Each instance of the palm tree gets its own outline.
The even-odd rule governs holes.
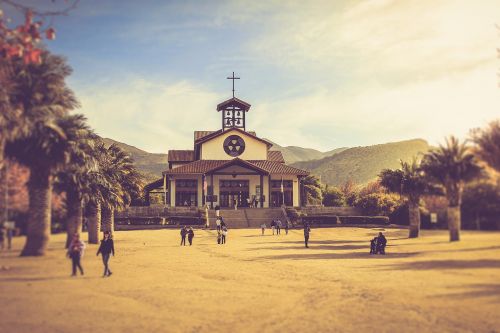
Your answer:
[[[83,134],[89,131],[87,125],[82,122],[81,116],[65,116],[55,119],[51,122],[42,122],[38,124],[30,135],[8,143],[6,149],[7,154],[30,169],[30,177],[28,182],[29,200],[29,208],[27,240],[21,255],[26,256],[33,256],[44,255],[50,234],[51,212],[51,197],[53,185],[53,177],[59,169],[69,162],[72,153],[78,145]]]
[[[496,120],[489,124],[488,128],[480,130],[475,130],[473,133],[473,139],[477,146],[475,150],[475,153],[492,168],[499,172],[500,172],[500,120]]]
[[[466,143],[467,142],[460,143],[457,138],[452,136],[446,140],[446,145],[441,145],[437,148],[432,150],[424,156],[422,163],[422,169],[426,175],[437,185],[441,187],[448,201],[447,218],[450,235],[450,241],[457,241],[460,239],[461,217],[461,207],[463,190],[466,183],[480,176],[482,170]]]
[[[321,204],[322,200],[323,200],[322,195],[322,188],[320,180],[317,176],[311,174],[311,175],[306,176],[303,180],[304,191],[305,193],[306,199],[306,203],[309,204]]]
[[[92,131],[88,130],[82,132],[78,140],[72,147],[70,154],[70,160],[61,171],[57,173],[55,180],[55,187],[58,192],[64,192],[66,195],[67,219],[66,228],[67,226],[67,233],[66,248],[68,247],[74,233],[80,233],[83,222],[83,203],[89,196],[94,194],[92,184],[93,178],[97,171],[97,162],[93,155],[96,136]],[[83,116],[75,116],[75,123],[84,124],[86,120]]]
[[[89,207],[90,212],[88,228],[89,230],[89,242],[97,241],[100,223],[99,218],[99,212],[101,215],[103,231],[114,232],[114,210],[122,208],[130,204],[131,200],[136,196],[140,195],[143,185],[143,178],[136,169],[130,156],[114,144],[106,148],[103,142],[99,142],[96,147],[98,164],[98,172],[100,177],[95,179],[96,184],[99,194],[99,198],[91,200]]]
[[[430,189],[424,174],[421,170],[418,160],[414,158],[411,163],[400,161],[401,165],[401,169],[396,170],[384,169],[379,176],[381,185],[385,187],[389,192],[398,193],[407,197],[409,214],[409,238],[416,238],[419,236],[420,226],[420,211],[419,204],[421,196]]]

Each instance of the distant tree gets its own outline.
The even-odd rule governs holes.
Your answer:
[[[359,197],[363,197],[368,195],[371,194],[385,192],[385,188],[381,185],[379,181],[374,181],[367,184],[359,190],[359,194],[358,192]]]
[[[421,196],[429,191],[429,184],[424,174],[420,168],[420,164],[416,158],[413,158],[411,163],[401,161],[401,169],[395,170],[385,169],[379,174],[380,184],[386,188],[389,192],[396,193],[407,198],[409,215],[409,238],[415,238],[419,236],[420,224],[420,209],[419,205]]]
[[[472,217],[476,230],[481,230],[481,219],[486,216],[500,216],[500,189],[498,185],[491,181],[484,180],[470,183],[465,186],[463,195],[462,212],[467,216]]]
[[[490,123],[488,127],[484,129],[478,129],[473,131],[473,140],[476,145],[475,153],[492,168],[499,172],[500,172],[500,120],[497,120]]]
[[[432,150],[425,155],[422,162],[422,169],[432,182],[442,188],[447,198],[449,206],[447,210],[447,214],[448,226],[450,234],[450,241],[456,241],[460,240],[461,214],[460,208],[462,203],[462,196],[465,184],[477,178],[481,175],[481,169],[466,143],[467,142],[460,143],[457,138],[452,136],[446,140],[446,144]]]
[[[350,179],[349,178],[340,188],[340,190],[343,194],[347,205],[352,207],[356,205],[355,204],[358,198],[358,193],[356,184]]]
[[[315,205],[321,204],[322,200],[322,192],[321,187],[322,189],[321,183],[318,177],[314,175],[309,175],[305,177],[303,181],[304,189],[306,196],[306,200],[307,204],[317,204]]]
[[[329,187],[327,186],[324,191],[323,194],[323,202],[324,206],[332,206],[336,207],[345,206],[346,204],[344,195],[342,191],[336,187]]]
[[[393,212],[394,212],[397,207],[401,205],[401,202],[397,195],[380,192],[376,193],[372,193],[361,196],[356,203],[356,207],[362,209],[363,213],[368,215],[377,216],[381,215],[388,216]]]

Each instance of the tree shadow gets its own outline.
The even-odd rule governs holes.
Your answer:
[[[83,280],[96,279],[100,279],[100,277],[96,276],[83,276],[72,277],[68,275],[69,276],[57,276],[35,277],[0,277],[0,282],[33,282],[48,281],[52,281],[59,280],[57,281],[68,280]]]
[[[318,250],[340,250],[338,251],[347,250],[356,250],[365,249],[369,252],[369,245],[319,245],[315,242],[309,244],[311,249]],[[300,242],[301,246],[300,245],[294,246],[281,246],[261,247],[257,248],[260,250],[291,250],[304,249],[304,242]],[[255,251],[255,249],[251,249],[247,251]]]
[[[471,289],[463,292],[452,293],[448,293],[435,295],[432,297],[439,298],[443,298],[441,297],[461,299],[465,298],[493,297],[497,297],[497,301],[500,301],[500,284],[473,284],[475,285],[470,285],[462,287],[456,287],[456,289],[461,288]]]
[[[387,267],[388,270],[398,269],[403,270],[435,270],[458,269],[481,269],[496,268],[500,268],[500,260],[486,259],[479,260],[437,260],[419,261],[408,263],[404,263]]]
[[[263,256],[255,259],[268,260],[313,260],[318,259],[322,260],[329,259],[365,259],[382,260],[398,258],[405,258],[414,256],[419,253],[389,253],[385,255],[371,255],[367,252],[351,252],[349,253],[314,253],[292,254],[279,255]],[[303,249],[308,252],[311,248],[309,249]],[[315,249],[316,247],[312,248]]]
[[[341,240],[310,240],[310,244],[326,244],[324,245],[340,244],[361,243],[366,244],[369,248],[370,242],[371,241],[359,241],[349,240],[345,241]],[[304,240],[296,241],[291,241],[283,240],[285,241],[281,241],[259,242],[254,244],[304,244]]]

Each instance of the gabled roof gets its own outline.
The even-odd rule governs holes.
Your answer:
[[[266,140],[260,138],[255,135],[255,132],[245,131],[241,129],[237,128],[228,128],[225,130],[221,130],[215,131],[195,141],[195,144],[197,144],[205,142],[209,140],[225,133],[229,131],[237,131],[241,133],[249,136],[255,139],[264,143],[270,147],[274,144]]]
[[[281,163],[285,163],[285,161],[281,151],[275,151],[269,150],[267,155],[267,159],[270,161],[278,162]]]
[[[192,150],[169,150],[168,153],[168,162],[189,162],[194,161],[194,151]]]
[[[215,131],[194,131],[194,140],[196,141],[207,136],[212,134],[216,132],[218,133],[222,131],[223,130],[219,130]],[[256,132],[254,131],[249,131],[245,132],[248,133],[254,136],[256,136]]]
[[[163,174],[204,174],[222,169],[234,165],[238,165],[266,174],[278,174],[293,175],[306,176],[310,173],[304,170],[303,170],[288,166],[282,163],[270,161],[258,160],[247,161],[237,158],[230,160],[198,160],[170,170],[164,171]]]
[[[246,112],[250,109],[251,105],[235,97],[232,98],[227,100],[217,105],[217,111],[221,111],[233,106],[241,110]]]

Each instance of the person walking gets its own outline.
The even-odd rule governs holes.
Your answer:
[[[226,243],[226,239],[228,231],[227,227],[225,225],[222,229],[222,233],[221,244],[225,244]]]
[[[4,245],[5,231],[4,233],[5,228],[3,224],[1,222],[0,224],[0,250],[3,250],[4,249]]]
[[[83,269],[81,265],[81,259],[83,256],[85,247],[85,243],[81,240],[79,234],[75,233],[70,244],[68,248],[67,256],[72,260],[72,276],[76,276],[77,267],[79,270],[81,275],[85,275]]]
[[[192,227],[190,227],[187,234],[188,236],[188,240],[190,247],[192,244],[192,243],[194,236],[194,231]]]
[[[276,223],[277,222],[273,219],[271,223],[272,234],[274,235],[275,233]]]
[[[102,255],[102,259],[104,266],[104,270],[103,277],[110,276],[112,273],[110,269],[108,264],[111,253],[114,257],[115,254],[114,245],[113,239],[111,238],[111,234],[109,231],[105,231],[104,234],[103,240],[101,240],[100,245],[96,254],[97,257],[100,253]]]
[[[266,225],[264,222],[261,226],[262,233],[262,237],[264,235],[266,227]]]
[[[14,233],[14,228],[12,226],[8,226],[6,229],[7,245],[8,250],[10,250],[12,246],[12,240]]]
[[[278,219],[276,223],[276,227],[277,235],[280,235],[281,227],[282,227],[282,223],[280,219]]]
[[[289,227],[289,223],[287,220],[285,223],[285,231],[286,235],[288,235]]]
[[[308,248],[309,248],[308,244],[310,231],[311,231],[309,224],[307,223],[308,222],[304,223],[304,235],[305,247]]]
[[[221,230],[221,220],[222,218],[218,216],[216,219],[216,228],[218,232]]]
[[[187,231],[185,226],[183,227],[182,227],[180,232],[181,238],[181,244],[179,245],[184,246],[186,245],[186,241]]]

